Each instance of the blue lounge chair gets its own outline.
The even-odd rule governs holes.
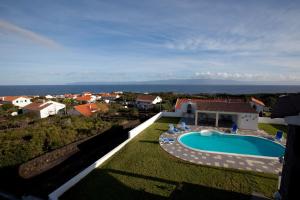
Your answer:
[[[180,131],[176,128],[175,128],[173,124],[169,124],[169,128],[168,133],[170,133],[174,134],[179,132]]]
[[[170,144],[174,142],[176,140],[172,138],[168,138],[162,137],[161,139],[160,137],[160,142],[167,144]]]
[[[282,141],[283,135],[283,131],[279,130],[278,130],[276,134],[274,139],[278,141]]]
[[[237,134],[238,128],[236,124],[233,124],[231,131],[231,133]]]
[[[191,130],[186,124],[185,122],[181,122],[180,129],[184,130],[182,131]]]

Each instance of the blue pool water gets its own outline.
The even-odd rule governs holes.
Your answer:
[[[284,154],[285,148],[281,145],[269,140],[257,137],[251,136],[246,136],[227,134],[223,134],[219,132],[213,131],[207,131],[205,132],[193,132],[182,135],[179,140],[182,144],[193,149],[205,151],[218,152],[224,153],[241,154],[255,156],[280,157]]]

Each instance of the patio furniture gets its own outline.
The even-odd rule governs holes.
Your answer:
[[[169,124],[168,134],[169,133],[174,134],[179,132],[180,131],[176,128],[175,128],[173,124]]]
[[[231,133],[237,134],[238,128],[236,124],[233,124],[231,131]]]
[[[180,127],[180,129],[184,130],[182,131],[191,130],[186,124],[185,122],[181,122]]]
[[[167,144],[171,144],[176,141],[174,140],[176,139],[171,138],[162,137],[159,139],[161,143]]]
[[[278,130],[276,134],[274,139],[278,141],[282,141],[283,135],[283,131],[279,130]]]

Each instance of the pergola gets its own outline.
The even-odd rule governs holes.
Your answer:
[[[219,125],[220,114],[221,115],[227,115],[236,116],[239,114],[235,112],[216,111],[200,110],[196,110],[195,113],[195,123],[196,127],[198,125],[199,115],[200,114],[202,113],[205,114],[215,115],[215,126],[218,127]]]

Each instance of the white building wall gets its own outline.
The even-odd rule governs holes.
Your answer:
[[[237,125],[239,129],[243,129],[256,130],[258,129],[258,114],[254,113],[239,113],[237,119]]]
[[[25,106],[30,104],[31,102],[32,101],[28,98],[20,97],[18,98],[13,101],[12,102],[13,105],[20,107],[25,107]]]
[[[156,104],[162,102],[162,98],[158,96],[157,96],[153,102],[152,103],[152,104]]]

